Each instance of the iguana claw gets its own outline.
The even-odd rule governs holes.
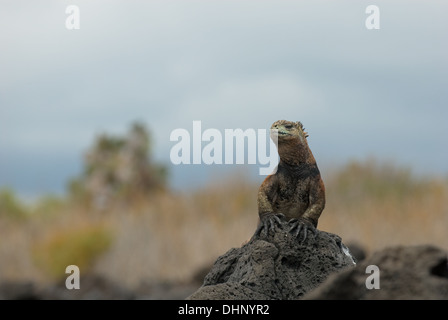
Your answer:
[[[275,230],[277,226],[281,226],[282,220],[284,220],[285,216],[281,213],[271,213],[264,215],[261,219],[260,223],[256,230],[254,236],[258,236],[262,233],[264,237],[266,237],[270,231],[271,233],[275,232]]]
[[[287,223],[292,225],[291,226],[289,230],[289,231],[295,238],[299,238],[301,232],[303,235],[303,239],[298,241],[303,243],[306,239],[309,233],[313,235],[315,234],[316,230],[313,224],[307,220],[302,218],[298,218],[300,219],[292,219]]]

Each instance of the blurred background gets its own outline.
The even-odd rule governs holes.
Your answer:
[[[367,30],[365,9],[371,1],[117,1],[40,1],[36,3],[0,0],[0,283],[22,282],[44,287],[66,279],[65,267],[71,263],[80,266],[81,282],[84,275],[97,275],[141,296],[156,298],[173,297],[157,295],[174,283],[200,285],[202,272],[220,255],[250,238],[257,225],[256,194],[264,176],[258,176],[258,165],[173,165],[170,161],[170,132],[180,127],[192,132],[192,121],[201,120],[203,129],[267,129],[278,119],[301,121],[311,136],[307,139],[318,163],[327,191],[327,205],[319,221],[319,229],[338,234],[346,244],[356,243],[369,252],[389,245],[431,243],[447,249],[446,230],[448,223],[448,80],[447,3],[440,1],[375,1],[380,11],[380,30]],[[74,4],[80,9],[80,30],[66,29],[67,7]]]

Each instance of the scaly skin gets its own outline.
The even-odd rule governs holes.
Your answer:
[[[290,231],[297,237],[303,232],[303,240],[307,235],[307,231],[313,232],[317,226],[318,220],[325,206],[325,188],[314,157],[308,145],[307,140],[308,135],[300,122],[294,122],[283,120],[278,120],[271,127],[271,138],[278,138],[277,147],[280,158],[276,173],[268,176],[261,185],[258,192],[258,209],[261,222],[256,233],[258,234],[263,230],[267,234],[268,230],[274,230],[276,225],[280,223],[280,219],[286,219],[291,225]]]

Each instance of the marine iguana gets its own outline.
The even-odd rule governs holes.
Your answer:
[[[308,135],[301,122],[296,122],[280,120],[273,123],[271,127],[271,137],[276,144],[280,159],[276,172],[268,176],[261,185],[258,192],[258,207],[260,222],[255,234],[274,232],[276,225],[280,225],[282,219],[286,220],[290,226],[289,230],[297,239],[302,232],[303,236],[302,241],[306,239],[308,232],[314,233],[320,216],[325,206],[325,187],[314,157],[308,145],[307,140]]]

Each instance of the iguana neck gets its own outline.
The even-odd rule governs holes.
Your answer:
[[[279,142],[277,147],[280,158],[282,162],[290,166],[296,166],[305,164],[312,165],[316,164],[315,159],[305,139],[296,139],[292,140]]]

